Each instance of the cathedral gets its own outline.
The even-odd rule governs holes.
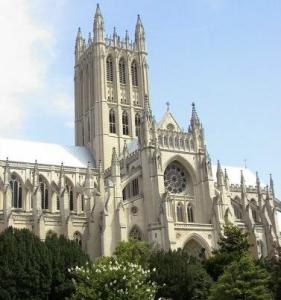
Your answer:
[[[220,162],[213,166],[205,143],[204,130],[194,104],[191,108],[189,129],[184,132],[168,108],[160,122],[154,120],[150,105],[148,69],[144,27],[138,15],[136,24],[134,42],[129,39],[128,33],[121,39],[114,30],[112,37],[105,37],[104,20],[99,6],[97,6],[92,31],[86,42],[79,28],[75,44],[74,88],[75,92],[75,147],[0,138],[0,231],[10,226],[29,229],[43,240],[51,233],[61,234],[77,242],[93,258],[103,255],[112,255],[117,244],[132,237],[167,250],[182,248],[192,255],[202,258],[209,257],[214,250],[226,224],[233,224],[248,232],[253,255],[257,257],[273,255],[281,244],[281,235],[276,213],[281,212],[281,204],[275,195],[272,177],[267,187],[262,184],[258,175],[245,168],[221,166]]]

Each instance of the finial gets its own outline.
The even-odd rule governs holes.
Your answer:
[[[167,110],[168,113],[170,109],[170,102],[166,102]]]
[[[196,109],[195,104],[196,103],[192,102],[192,113],[191,122],[191,126],[193,127],[197,126],[200,127],[200,121],[198,116],[197,113]]]
[[[91,32],[89,32],[88,37],[88,44],[89,46],[92,42],[92,39]]]
[[[224,170],[225,172],[225,178],[228,180],[229,179],[226,167]]]
[[[274,184],[272,174],[270,174],[270,187],[273,197],[275,198]]]
[[[97,3],[96,12],[95,11],[95,16],[101,16],[101,12],[99,3]]]
[[[125,35],[125,41],[128,42],[129,42],[129,37],[128,30],[126,30]]]

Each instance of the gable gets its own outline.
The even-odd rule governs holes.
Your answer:
[[[170,130],[180,132],[182,131],[179,125],[176,121],[172,114],[170,112],[166,112],[161,120],[157,125],[157,129],[168,130]]]

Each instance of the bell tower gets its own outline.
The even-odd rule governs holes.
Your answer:
[[[145,98],[149,99],[147,56],[145,44],[145,33],[140,17],[138,15],[135,30],[135,40],[131,41],[127,30],[123,39],[118,35],[115,27],[112,36],[105,38],[104,22],[99,5],[97,5],[93,26],[93,33],[89,33],[88,41],[84,40],[80,27],[77,35],[75,47],[75,74],[74,78],[75,84],[75,144],[78,146],[84,146],[90,149],[94,155],[96,161],[101,161],[103,168],[108,168],[111,163],[111,158],[112,148],[116,149],[117,155],[121,155],[125,141],[129,141],[138,137],[140,133],[140,128],[141,118],[144,108]]]

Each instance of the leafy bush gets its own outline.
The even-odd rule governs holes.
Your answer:
[[[102,257],[95,262],[97,263],[91,264],[91,263],[84,267],[71,269],[70,271],[74,277],[75,282],[75,292],[71,298],[72,300],[77,299],[102,300],[100,299],[109,300],[138,300],[143,299],[145,300],[154,299],[156,291],[156,284],[150,281],[150,270],[144,270],[140,265],[129,262],[119,261],[114,258]]]

